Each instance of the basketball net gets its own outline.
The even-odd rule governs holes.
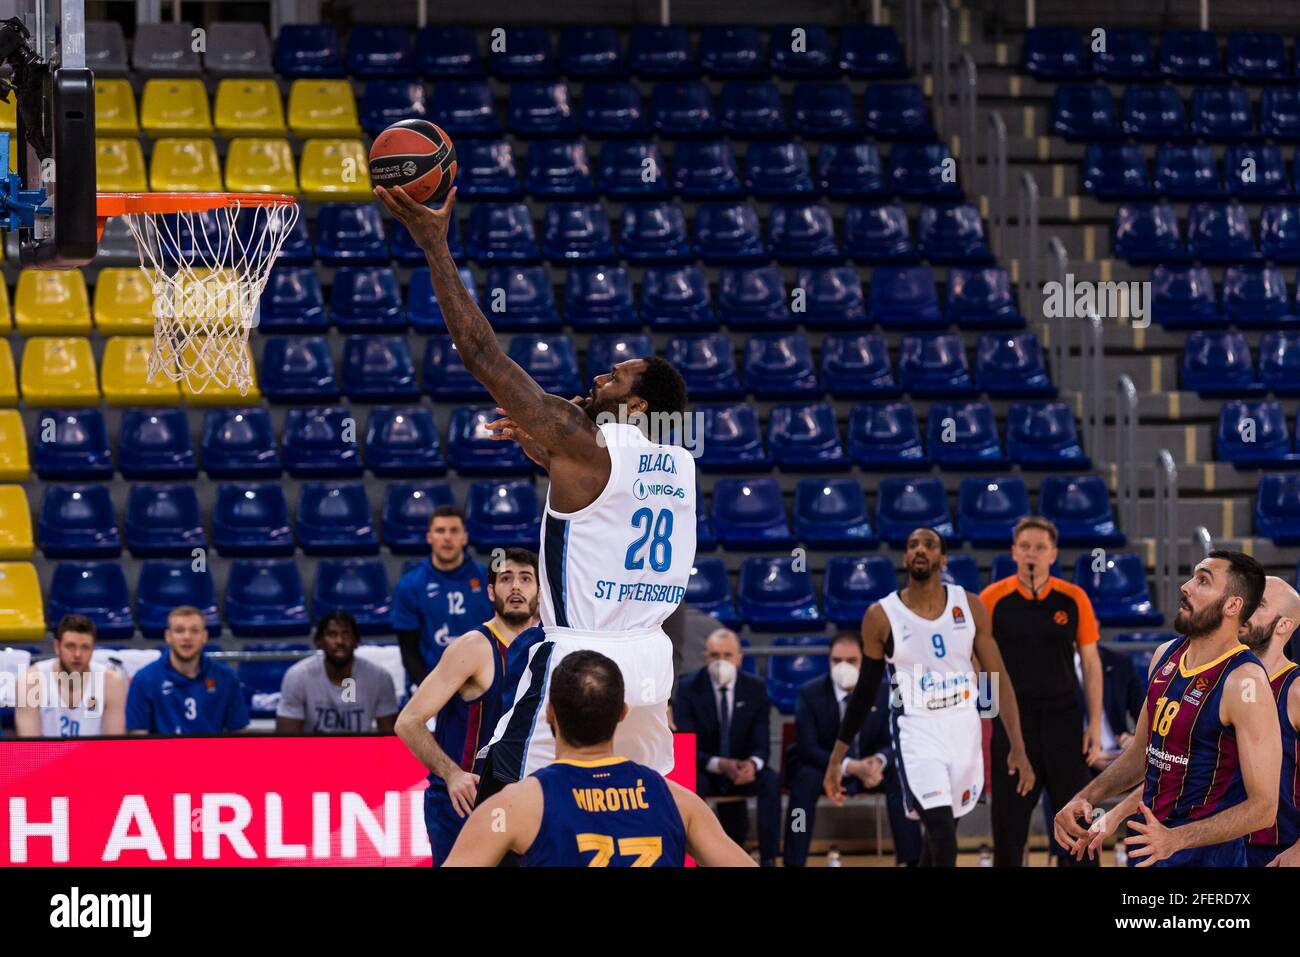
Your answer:
[[[130,212],[123,214],[140,253],[141,268],[153,288],[154,344],[148,360],[148,381],[161,374],[173,381],[183,381],[190,392],[200,393],[210,385],[246,395],[253,384],[249,336],[258,319],[260,298],[272,267],[299,214],[298,205],[242,205],[236,200],[228,206],[200,212]]]

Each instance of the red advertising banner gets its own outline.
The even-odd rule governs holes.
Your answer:
[[[0,742],[0,865],[135,866],[428,866],[431,856],[423,816],[424,771],[396,737],[242,737],[11,741]],[[675,782],[695,789],[694,735],[675,735]]]

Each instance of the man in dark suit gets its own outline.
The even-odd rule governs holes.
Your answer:
[[[777,774],[768,764],[770,745],[769,715],[770,707],[764,682],[740,671],[743,658],[739,641],[733,632],[721,631],[708,637],[705,654],[706,667],[680,681],[673,707],[676,730],[696,734],[697,772],[697,793],[703,797],[722,796],[756,797],[761,865],[774,866],[780,843],[781,813],[780,782]],[[743,847],[748,831],[747,802],[737,801],[716,804],[716,813],[727,834]]]
[[[786,780],[790,793],[784,848],[785,867],[804,867],[814,828],[817,801],[823,790],[823,780],[841,722],[844,705],[856,683],[862,664],[863,653],[861,636],[848,630],[834,636],[829,654],[830,674],[805,683],[798,691],[795,719],[796,743],[787,751]],[[892,755],[888,718],[890,683],[882,681],[877,698],[858,737],[845,760],[843,780],[848,794],[885,792],[897,863],[914,867],[919,860],[922,847],[919,823],[906,817],[901,786]]]
[[[1129,727],[1137,721],[1145,696],[1144,682],[1129,656],[1098,645],[1103,671],[1103,725],[1101,733],[1101,754],[1089,765],[1094,775],[1105,769],[1122,751],[1133,737]]]

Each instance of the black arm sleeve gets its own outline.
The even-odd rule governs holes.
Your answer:
[[[397,633],[403,666],[409,682],[418,687],[427,675],[430,669],[426,666],[420,651],[418,630],[398,630]]]
[[[884,660],[866,657],[857,683],[845,706],[845,712],[836,738],[849,745],[858,734],[875,700],[884,671]]]

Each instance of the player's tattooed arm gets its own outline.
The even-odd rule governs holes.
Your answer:
[[[1017,792],[1023,796],[1031,791],[1035,782],[1035,773],[1026,751],[1021,730],[1019,709],[1013,685],[1001,658],[1000,650],[992,633],[991,616],[981,600],[969,602],[975,629],[973,648],[976,656],[990,674],[995,674],[998,682],[998,714],[1010,742],[1007,773],[1017,776]]]

